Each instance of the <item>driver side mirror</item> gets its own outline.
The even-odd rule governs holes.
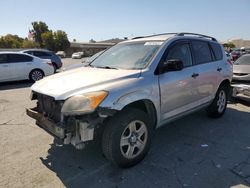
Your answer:
[[[183,62],[179,59],[172,59],[165,61],[163,64],[163,70],[164,72],[175,71],[179,71],[183,69]]]

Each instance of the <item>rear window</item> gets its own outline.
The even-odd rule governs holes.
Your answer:
[[[51,54],[46,52],[34,51],[33,50],[33,55],[39,57],[51,56]]]
[[[212,61],[212,57],[210,49],[207,42],[202,41],[198,41],[198,40],[196,41],[192,41],[193,48],[194,52],[195,60],[196,60],[196,64],[200,64],[210,62]]]
[[[215,56],[215,60],[221,60],[223,57],[221,47],[218,43],[210,43],[212,49]]]
[[[29,56],[20,54],[8,54],[8,57],[9,55],[8,61],[12,63],[25,62],[29,62],[33,60],[33,58]]]

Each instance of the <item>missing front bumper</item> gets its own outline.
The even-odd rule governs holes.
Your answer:
[[[59,126],[54,122],[45,117],[44,116],[43,114],[36,111],[34,107],[33,109],[26,109],[26,114],[32,118],[36,120],[36,124],[41,128],[45,130],[47,132],[61,139],[64,139],[65,137],[65,129]]]

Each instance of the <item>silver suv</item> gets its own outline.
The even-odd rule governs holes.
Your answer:
[[[66,144],[72,144],[78,149],[83,149],[88,142],[97,139],[101,139],[103,152],[107,159],[121,167],[133,166],[143,159],[148,151],[154,130],[169,122],[192,112],[205,108],[209,116],[217,118],[222,116],[226,109],[229,90],[232,77],[232,65],[228,62],[222,46],[212,37],[191,33],[169,33],[151,36],[139,37],[119,43],[106,51],[97,58],[88,66],[56,74],[36,82],[32,87],[31,100],[38,100],[35,108],[26,110],[27,114],[36,120],[37,125],[61,140]]]

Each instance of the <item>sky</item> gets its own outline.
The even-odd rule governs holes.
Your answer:
[[[66,32],[70,41],[74,39],[79,42],[85,42],[91,39],[99,41],[115,38],[133,37],[147,35],[170,32],[192,32],[210,35],[221,41],[238,38],[250,39],[250,0],[156,0],[0,0],[0,37],[9,34],[16,34],[22,37],[27,37],[29,29],[32,29],[31,23],[34,21],[43,21],[48,25],[49,29],[56,30],[62,30]]]

